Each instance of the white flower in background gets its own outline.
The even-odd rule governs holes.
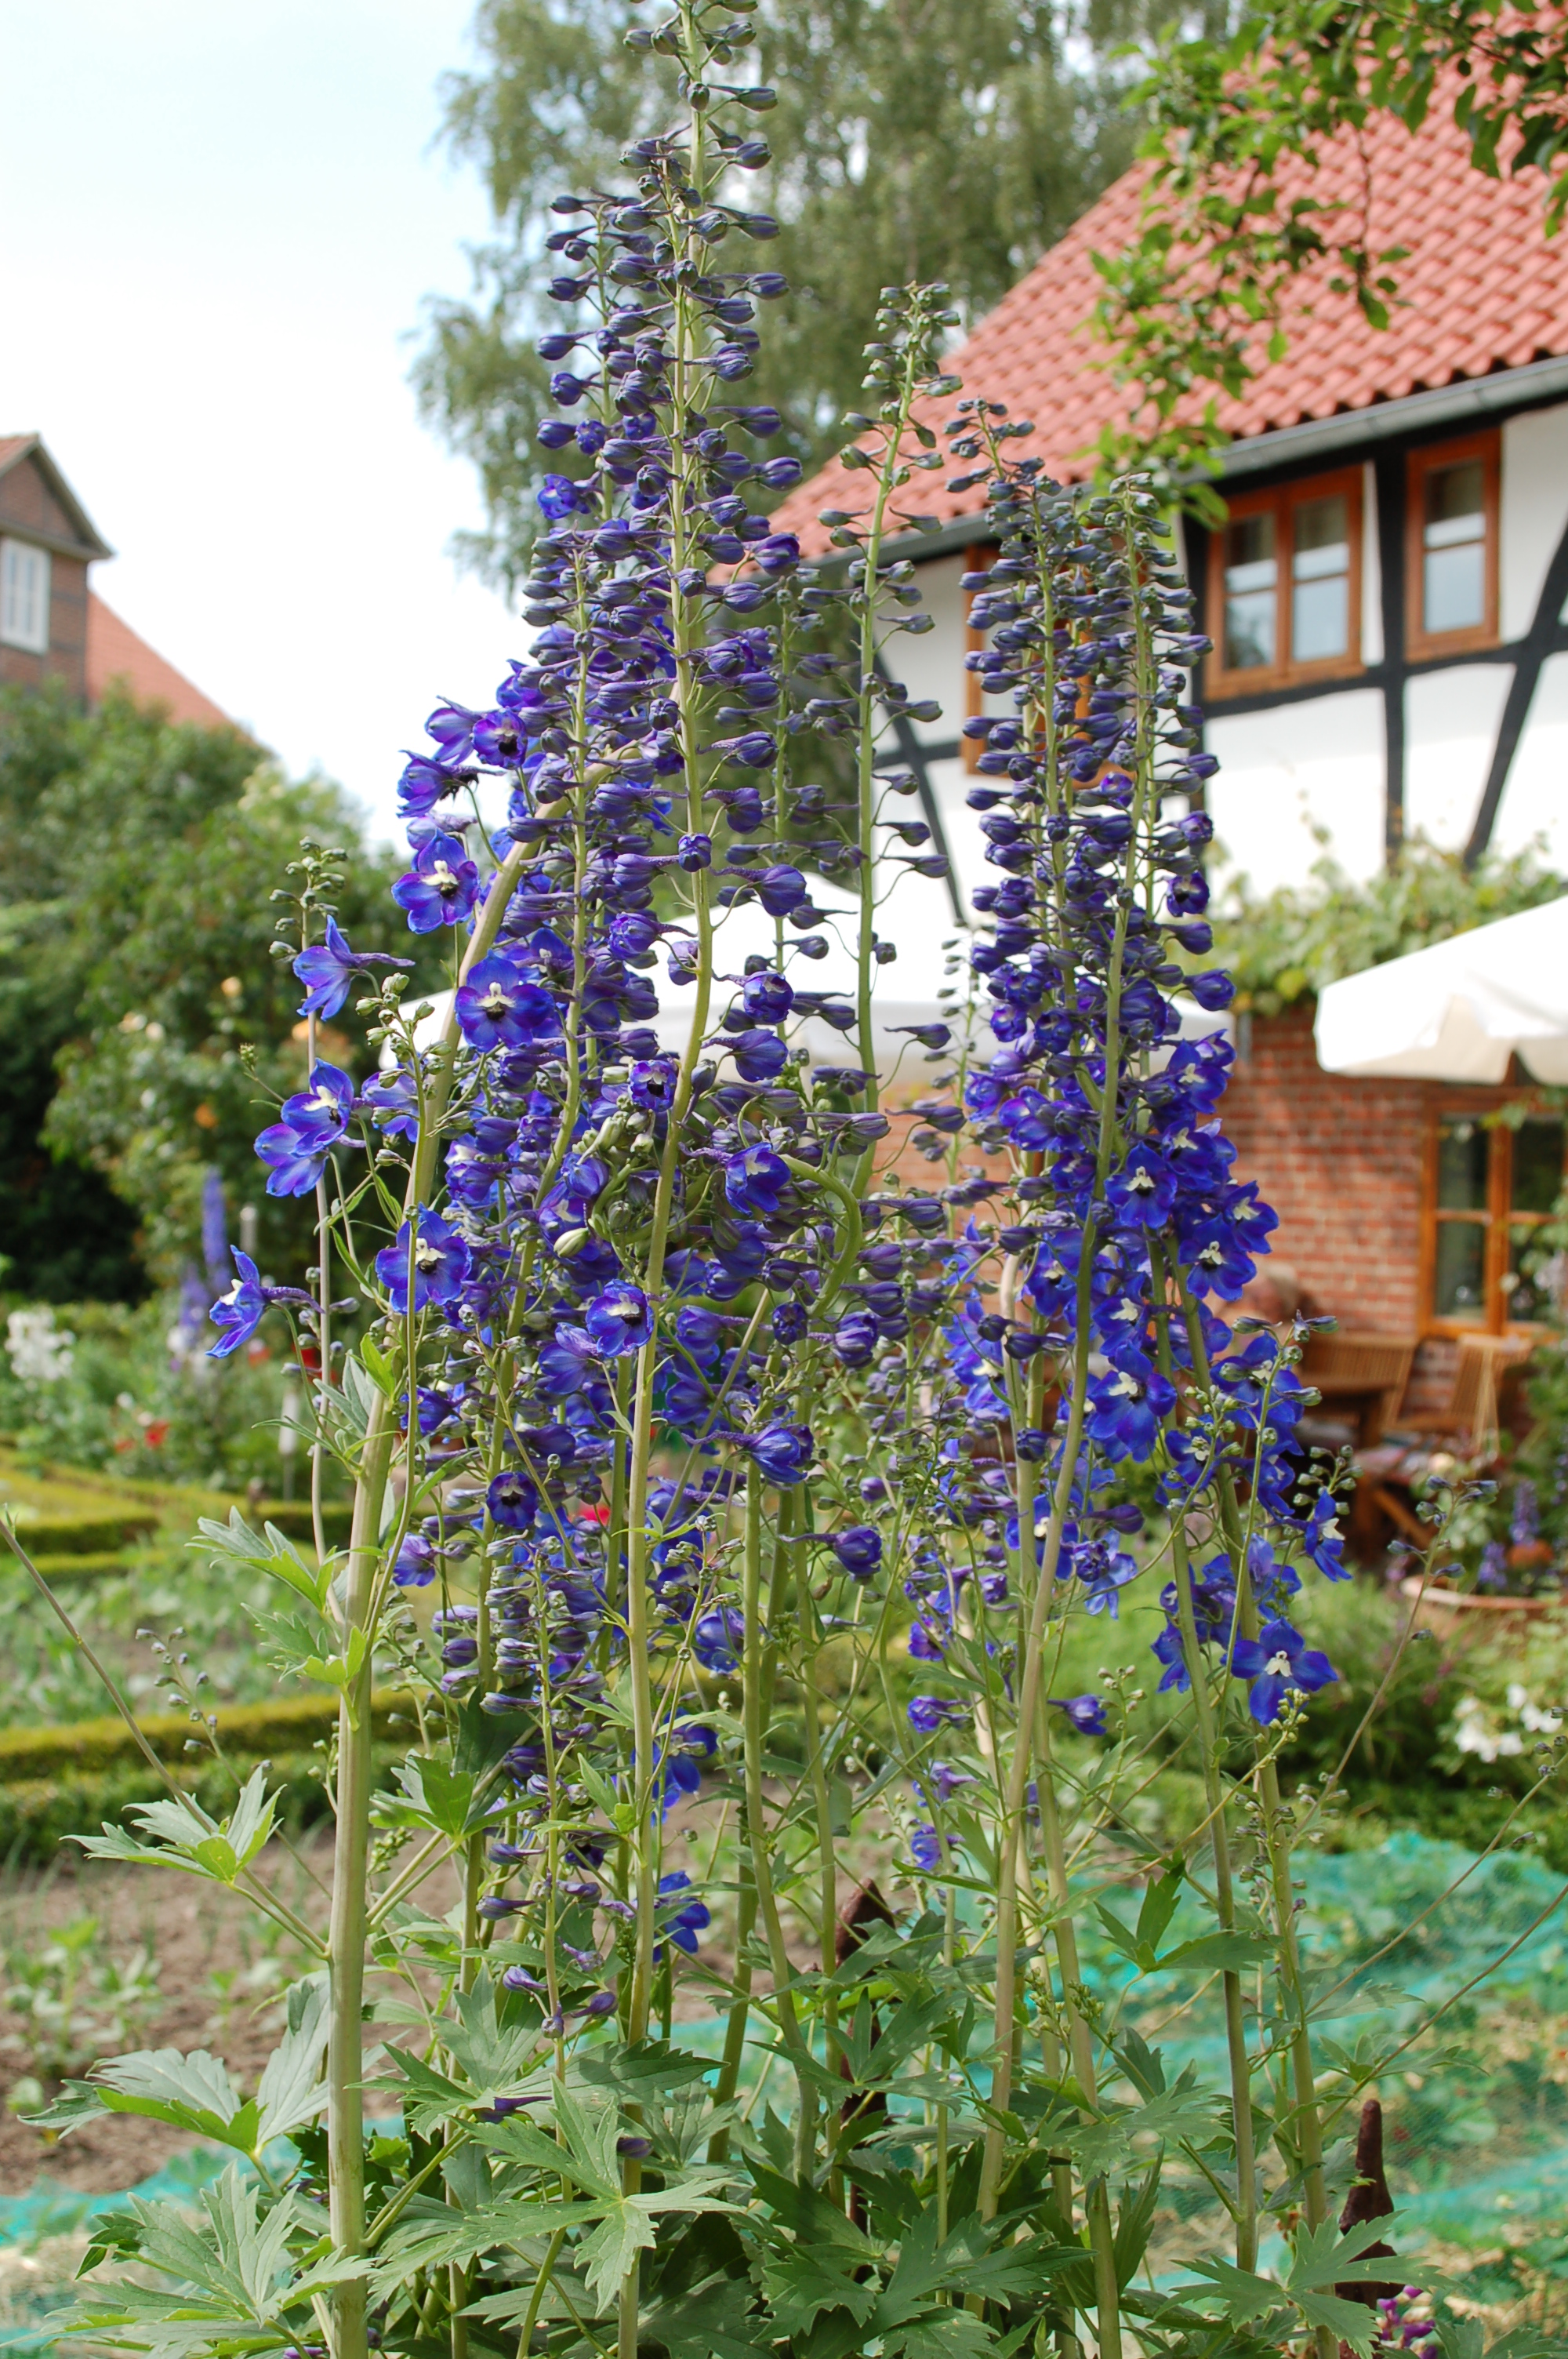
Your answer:
[[[70,1374],[73,1365],[74,1333],[56,1328],[53,1310],[47,1308],[16,1310],[8,1315],[5,1345],[16,1376],[24,1383],[52,1383]]]
[[[1524,1729],[1532,1734],[1554,1734],[1563,1725],[1562,1714],[1538,1706],[1532,1701],[1528,1690],[1521,1683],[1514,1682],[1508,1687],[1507,1699],[1509,1709],[1517,1713]]]
[[[1517,1731],[1495,1729],[1484,1706],[1474,1695],[1462,1698],[1455,1713],[1453,1735],[1455,1749],[1462,1754],[1471,1754],[1489,1765],[1499,1758],[1518,1756],[1523,1749],[1523,1739]]]

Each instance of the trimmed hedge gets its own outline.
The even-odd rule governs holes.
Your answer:
[[[25,1779],[0,1786],[0,1858],[14,1864],[48,1865],[73,1834],[97,1832],[103,1825],[119,1823],[128,1807],[162,1799],[168,1790],[150,1767],[134,1758],[114,1765],[99,1775],[73,1775],[62,1779]],[[279,1820],[289,1830],[303,1829],[330,1817],[330,1801],[321,1780],[322,1755],[303,1750],[272,1758],[269,1786],[280,1794]],[[236,1756],[228,1769],[209,1758],[200,1766],[176,1772],[177,1781],[213,1816],[222,1817],[233,1806],[236,1774],[243,1781],[256,1763]],[[374,1756],[375,1784],[389,1783],[391,1765],[407,1749],[402,1745],[377,1745]],[[81,1856],[69,1847],[64,1856]]]
[[[36,1561],[46,1556],[77,1557],[114,1551],[150,1536],[159,1526],[157,1511],[144,1508],[123,1515],[71,1517],[44,1516],[16,1526],[17,1538]]]
[[[47,1780],[52,1786],[131,1764],[153,1782],[147,1798],[157,1786],[124,1721],[114,1715],[57,1725],[0,1731],[0,1790],[20,1783]],[[231,1758],[282,1760],[330,1735],[337,1721],[336,1699],[325,1695],[281,1699],[265,1704],[222,1709],[217,1713],[219,1740]],[[193,1723],[185,1714],[150,1715],[137,1723],[158,1757],[173,1765],[187,1765]],[[393,1718],[405,1717],[413,1732],[413,1698],[398,1690],[377,1690],[373,1700],[373,1730],[379,1738],[396,1737]]]

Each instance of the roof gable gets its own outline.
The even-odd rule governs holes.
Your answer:
[[[89,560],[111,558],[115,551],[103,540],[38,434],[0,436],[0,484],[29,461],[65,532],[53,529],[56,518],[49,518],[39,525],[39,535],[63,554],[72,554]],[[27,529],[21,516],[16,519],[18,529]]]
[[[1217,398],[1218,422],[1236,437],[1252,437],[1568,353],[1568,238],[1549,243],[1542,229],[1544,176],[1535,170],[1492,181],[1469,164],[1469,142],[1445,119],[1411,135],[1390,116],[1377,116],[1364,135],[1373,189],[1368,247],[1405,246],[1398,302],[1386,331],[1368,326],[1350,295],[1331,292],[1329,265],[1302,274],[1286,306],[1286,356],[1272,364],[1256,355],[1257,374],[1239,399]],[[1034,419],[1036,435],[1011,446],[1012,456],[1039,455],[1060,480],[1081,479],[1093,471],[1093,448],[1103,428],[1127,422],[1129,394],[1113,380],[1108,351],[1087,332],[1101,285],[1092,255],[1124,252],[1137,233],[1144,174],[1137,169],[1119,179],[977,327],[946,364],[969,393],[1005,402],[1014,417]],[[774,511],[775,528],[796,531],[811,554],[828,545],[816,516],[822,506],[860,507],[866,480],[832,462]],[[1360,207],[1364,162],[1353,140],[1343,138],[1330,146],[1310,186],[1318,201]],[[979,511],[983,491],[950,494],[940,477],[923,477],[909,488],[908,506],[943,525]],[[925,406],[925,422],[939,425],[954,409],[951,399]]]

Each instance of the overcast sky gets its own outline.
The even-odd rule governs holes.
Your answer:
[[[0,87],[6,98],[0,167],[0,432],[38,429],[116,557],[93,570],[97,590],[159,652],[299,772],[317,765],[347,785],[388,832],[400,756],[438,693],[486,698],[524,635],[499,598],[458,573],[446,549],[453,530],[481,521],[473,474],[418,424],[406,375],[424,296],[468,289],[464,243],[485,235],[488,212],[476,178],[432,150],[441,71],[470,60],[468,0],[0,0]]]

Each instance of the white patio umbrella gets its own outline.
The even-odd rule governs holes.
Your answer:
[[[1330,984],[1319,998],[1315,1027],[1317,1059],[1325,1071],[1357,1076],[1393,1076],[1496,1084],[1504,1080],[1513,1052],[1539,1082],[1568,1083],[1568,896]]]

